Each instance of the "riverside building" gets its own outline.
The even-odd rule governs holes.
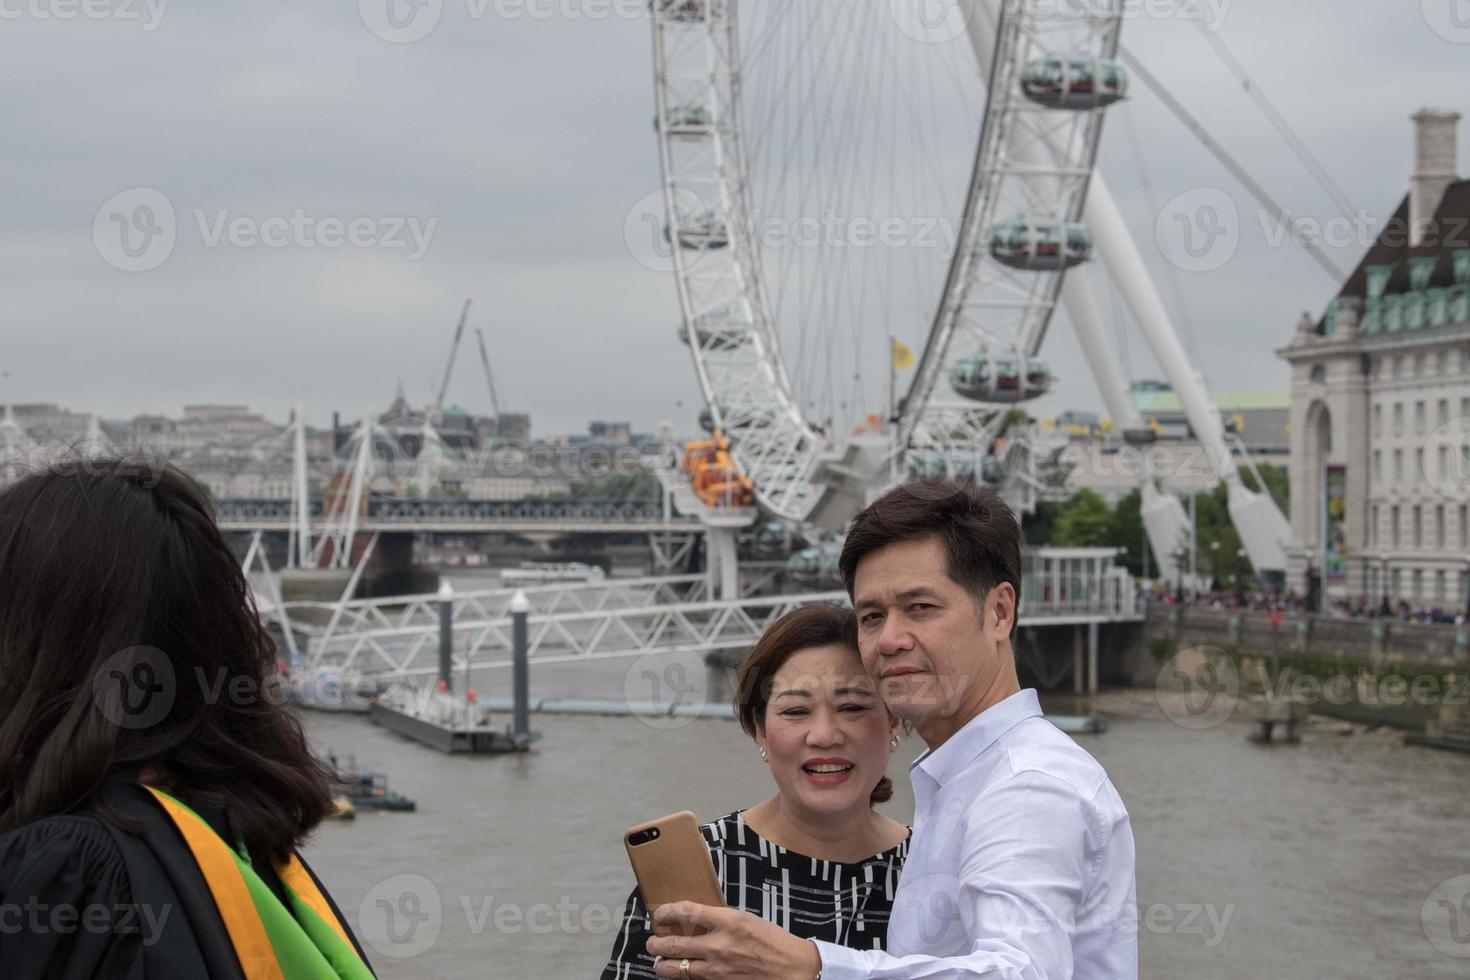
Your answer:
[[[1403,600],[1416,607],[1464,610],[1470,586],[1470,181],[1457,177],[1457,113],[1426,109],[1414,115],[1416,162],[1409,193],[1318,322],[1304,315],[1290,345],[1277,353],[1291,365],[1291,539],[1288,546],[1288,586],[1306,593],[1318,581],[1329,599]]]

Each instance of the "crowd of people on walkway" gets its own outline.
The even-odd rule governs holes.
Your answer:
[[[1212,583],[1213,588],[1193,590],[1166,582],[1154,582],[1139,589],[1139,600],[1145,604],[1259,612],[1278,618],[1286,614],[1298,615],[1318,612],[1311,598],[1289,589],[1223,589]],[[1339,618],[1385,618],[1399,621],[1436,624],[1462,624],[1466,622],[1464,609],[1417,605],[1402,599],[1392,600],[1386,595],[1375,599],[1364,594],[1352,599],[1330,600],[1319,613]]]

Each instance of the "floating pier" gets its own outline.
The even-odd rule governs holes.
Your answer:
[[[472,688],[457,698],[452,691],[452,641],[453,591],[446,580],[439,589],[439,678],[435,689],[415,689],[400,685],[375,699],[369,707],[369,717],[377,724],[443,752],[459,754],[485,754],[527,751],[537,736],[529,730],[528,622],[529,602],[523,592],[516,592],[511,602],[514,694],[511,726],[500,729],[493,727],[490,706],[479,704]]]

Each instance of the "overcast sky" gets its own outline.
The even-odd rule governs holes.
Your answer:
[[[627,214],[658,182],[647,18],[606,16],[606,0],[524,0],[499,10],[559,8],[576,16],[496,16],[496,0],[445,0],[435,29],[412,43],[392,43],[381,0],[257,0],[244,4],[87,0],[96,19],[77,14],[81,0],[0,0],[0,136],[5,192],[0,199],[0,365],[11,373],[5,397],[125,418],[142,411],[177,415],[186,402],[243,402],[281,421],[293,399],[302,401],[312,422],[386,407],[400,378],[415,402],[430,402],[462,299],[475,297],[471,321],[487,330],[505,407],[532,413],[537,433],[583,431],[589,418],[626,419],[645,431],[667,417],[689,431],[699,398],[687,352],[672,336],[678,313],[672,280],[637,263],[624,241]],[[1411,114],[1425,103],[1469,110],[1470,7],[1461,0],[1211,0],[1201,10],[1356,206],[1381,220],[1404,195],[1411,167]],[[1210,270],[1179,272],[1191,328],[1185,340],[1216,389],[1283,388],[1287,371],[1274,356],[1304,309],[1319,313],[1336,286],[1300,249],[1269,244],[1251,200],[1141,85],[1130,104],[1160,205],[1190,191],[1190,208],[1219,188],[1238,210],[1238,249],[1205,257]],[[1123,38],[1284,205],[1321,219],[1335,212],[1194,29],[1159,0],[1137,0]],[[1178,242],[1160,242],[1120,116],[1110,116],[1100,162],[1171,305],[1165,253],[1183,254]],[[360,246],[322,247],[331,226],[261,228],[287,244],[272,248],[219,223],[243,216],[255,223],[300,211],[313,219],[365,217]],[[1045,349],[1066,385],[1043,409],[1099,407],[1099,397],[1061,319]],[[471,336],[449,396],[475,411],[489,408]],[[173,249],[126,254],[113,213],[127,215],[135,247],[145,229],[159,227],[172,208]],[[1131,341],[1125,356],[1135,377],[1157,374],[1141,343]],[[1351,269],[1364,247],[1354,242],[1335,251],[1339,265]]]

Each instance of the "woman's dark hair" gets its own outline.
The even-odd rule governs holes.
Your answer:
[[[101,804],[101,792],[109,777],[148,778],[164,790],[225,810],[235,833],[253,856],[281,860],[331,811],[330,771],[310,753],[301,726],[281,703],[273,640],[262,626],[239,561],[216,527],[206,492],[178,469],[143,459],[78,459],[26,477],[0,493],[0,834],[41,818]]]
[[[976,486],[972,481],[942,479],[909,481],[890,490],[858,514],[849,526],[838,567],[849,596],[853,596],[856,569],[863,557],[890,544],[929,537],[939,537],[946,551],[946,575],[982,602],[989,590],[1004,581],[1012,585],[1019,606],[1022,580],[1021,529],[1013,511],[992,488]]]
[[[815,604],[796,609],[781,617],[768,627],[747,656],[738,673],[735,712],[742,729],[754,739],[762,731],[774,676],[791,656],[805,649],[836,645],[846,646],[858,653],[856,614],[849,608],[831,604]],[[884,775],[870,793],[870,804],[875,805],[892,799],[893,787],[891,779]]]

